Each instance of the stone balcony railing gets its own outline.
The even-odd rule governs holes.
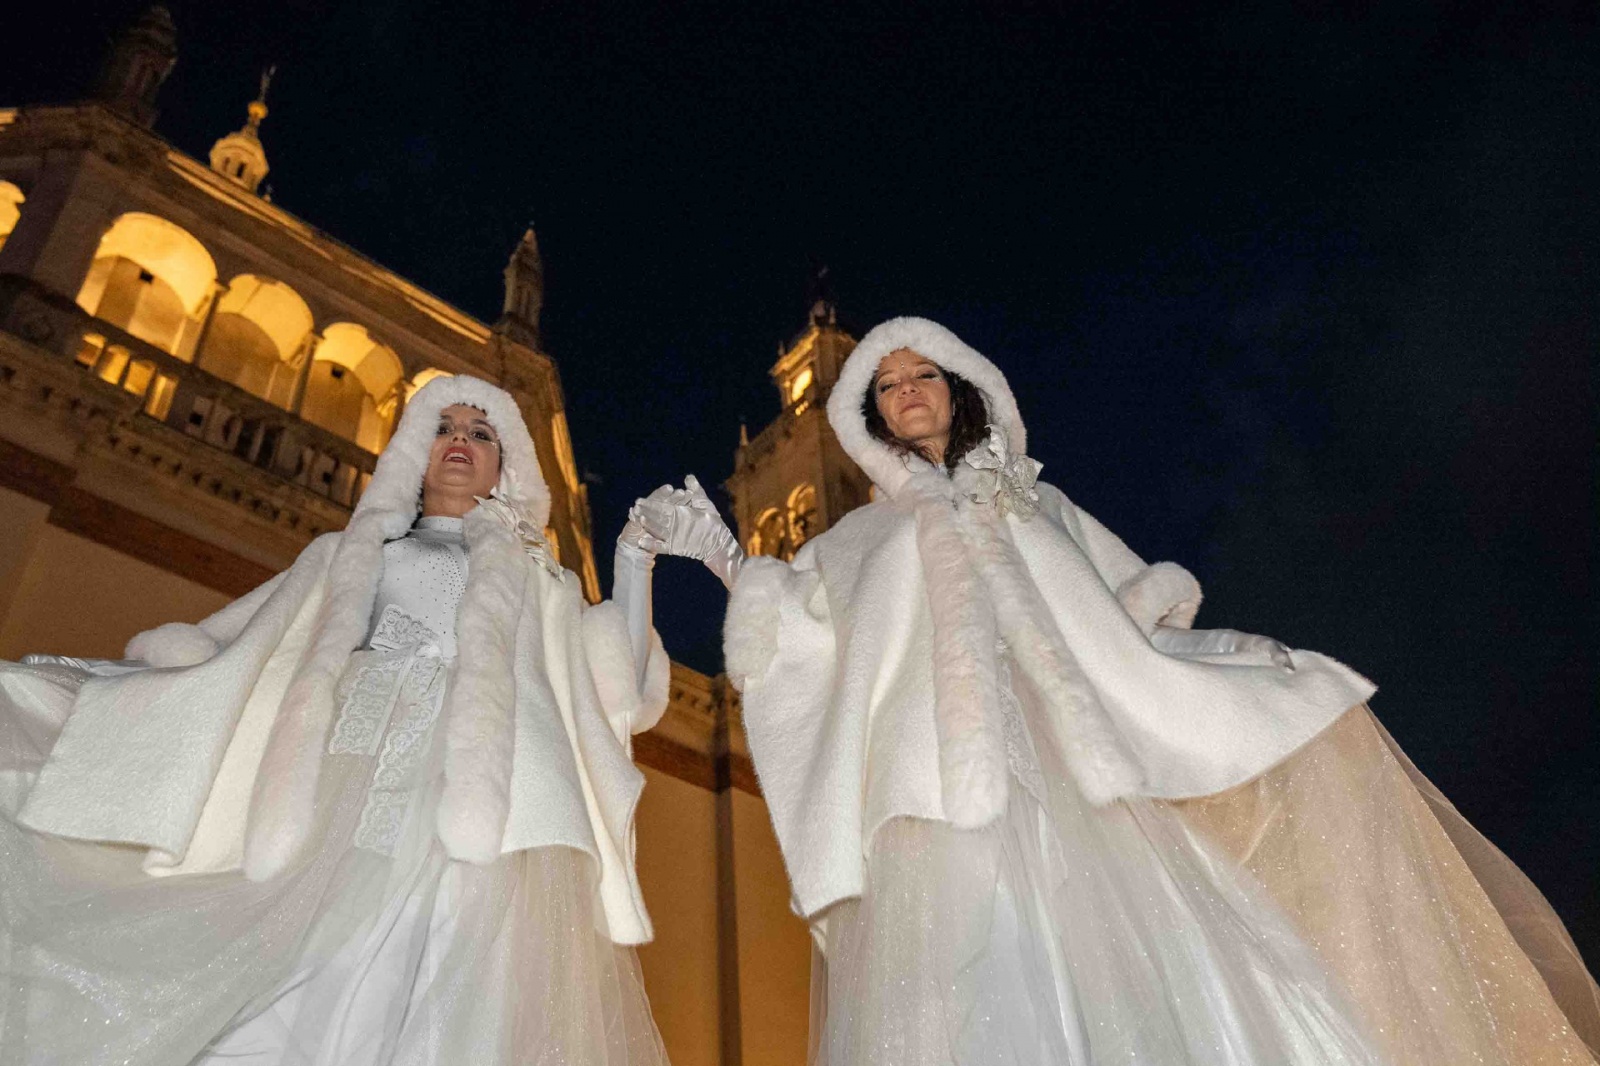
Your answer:
[[[376,464],[376,456],[361,447],[90,315],[71,302],[17,277],[0,278],[0,328],[55,356],[86,375],[115,388],[135,402],[137,415],[202,443],[349,511],[364,489]]]

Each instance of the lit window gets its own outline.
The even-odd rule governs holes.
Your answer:
[[[26,200],[20,188],[11,182],[0,180],[0,247],[3,247],[7,239],[14,229],[20,217],[20,205]]]
[[[215,264],[205,247],[188,232],[166,219],[134,211],[120,216],[103,235],[76,301],[86,312],[144,341],[188,361],[191,357],[216,280]]]
[[[217,298],[198,363],[204,370],[284,409],[290,406],[313,330],[313,316],[301,296],[287,284],[246,273],[234,278]]]
[[[789,389],[789,400],[791,404],[799,401],[810,387],[814,379],[812,368],[808,367],[801,370],[791,381]]]
[[[375,454],[381,451],[392,431],[397,398],[402,388],[404,369],[393,350],[373,339],[362,326],[347,322],[328,325],[315,351],[301,406],[301,417],[346,439]]]

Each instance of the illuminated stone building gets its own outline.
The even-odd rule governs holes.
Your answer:
[[[851,510],[870,500],[871,482],[845,454],[826,419],[825,403],[842,366],[857,340],[838,326],[834,303],[823,294],[813,301],[805,330],[783,347],[769,373],[780,394],[781,414],[752,439],[742,439],[735,458],[735,471],[726,484],[731,497],[738,535],[747,552],[790,559],[805,540],[822,532]]]
[[[38,651],[117,657],[131,634],[165,621],[198,620],[287,566],[315,535],[343,527],[411,393],[435,374],[470,373],[497,382],[519,399],[553,493],[550,538],[591,599],[599,598],[589,506],[574,460],[558,366],[541,344],[542,266],[534,231],[528,230],[505,265],[503,314],[491,325],[475,320],[289,213],[262,194],[269,169],[268,73],[240,128],[219,138],[204,163],[177,150],[154,132],[159,88],[178,57],[174,24],[161,7],[117,38],[92,99],[76,105],[0,108],[0,659]],[[660,727],[634,741],[649,782],[639,816],[639,865],[658,940],[641,952],[651,1000],[675,1064],[801,1064],[805,1061],[810,942],[790,911],[787,883],[725,681],[674,666],[671,705]]]

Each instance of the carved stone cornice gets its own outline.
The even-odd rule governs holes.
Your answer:
[[[738,696],[723,674],[712,678],[675,662],[672,666],[668,708],[655,728],[633,738],[633,754],[638,763],[711,791],[722,791],[731,787],[759,797],[759,789],[742,726]]]

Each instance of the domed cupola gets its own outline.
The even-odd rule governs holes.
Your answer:
[[[253,193],[257,191],[270,168],[259,135],[260,122],[269,114],[265,99],[275,68],[269,68],[262,76],[258,97],[248,104],[246,126],[219,139],[213,146],[210,153],[210,165],[213,170]]]

